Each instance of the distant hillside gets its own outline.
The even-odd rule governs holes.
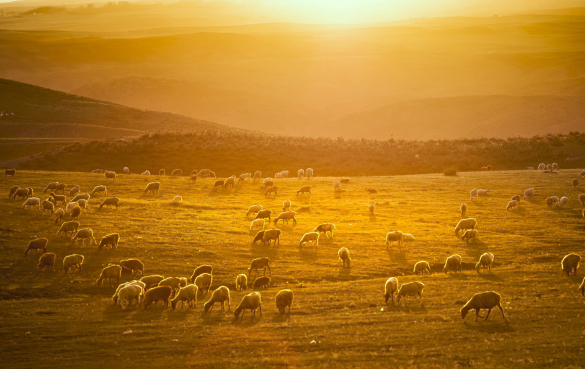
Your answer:
[[[132,108],[108,102],[95,100],[5,79],[0,79],[0,111],[10,114],[0,117],[0,137],[41,137],[64,138],[90,138],[94,139],[125,136],[135,136],[147,131],[166,129],[178,131],[194,131],[207,129],[220,130],[232,130],[229,127],[169,113],[163,113]]]

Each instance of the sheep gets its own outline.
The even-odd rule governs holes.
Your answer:
[[[552,197],[548,197],[545,201],[546,205],[550,208],[552,208],[555,204],[555,203]]]
[[[261,258],[257,258],[252,261],[250,266],[247,271],[248,271],[248,279],[250,279],[251,274],[252,270],[256,270],[256,275],[257,277],[259,273],[259,269],[263,269],[264,273],[263,275],[266,275],[266,270],[267,268],[270,273],[271,276],[271,270],[269,265],[270,259],[267,257],[263,257]]]
[[[341,183],[337,181],[333,181],[334,191],[340,191],[342,186],[341,187]]]
[[[47,191],[52,191],[56,190],[57,186],[60,183],[56,182],[52,182],[47,185],[43,191],[43,193],[47,193]]]
[[[310,232],[304,234],[300,241],[300,246],[302,249],[303,244],[311,241],[311,245],[319,246],[318,245],[320,234],[321,233],[315,232]]]
[[[517,201],[519,203],[521,200],[521,195],[514,195],[513,197],[512,195],[511,201]]]
[[[113,279],[116,279],[116,284],[118,284],[121,277],[122,268],[118,265],[109,265],[103,269],[100,275],[100,276],[96,282],[97,286],[101,286],[105,280],[108,280],[110,287],[113,287],[112,282]]]
[[[527,201],[532,200],[535,194],[534,188],[531,188],[524,191],[524,199]]]
[[[278,195],[277,190],[278,192],[278,186],[272,186],[268,188],[265,193],[265,197],[269,196],[270,195],[274,194],[274,196],[276,196]]]
[[[139,305],[141,301],[143,294],[143,290],[140,286],[136,285],[126,285],[117,291],[117,295],[118,301],[124,311],[129,305],[131,305],[133,300],[136,300],[136,304]]]
[[[336,227],[335,224],[329,223],[323,223],[315,228],[313,231],[314,232],[318,232],[319,234],[324,233],[326,237],[329,237],[328,233],[329,233],[331,238],[333,238],[333,231],[334,231]]]
[[[305,173],[307,178],[309,179],[313,177],[313,170],[312,168],[308,168]]]
[[[476,317],[474,321],[477,321],[478,318],[484,318],[479,314],[481,309],[488,309],[488,313],[485,317],[485,320],[487,320],[490,314],[492,309],[497,306],[500,310],[504,319],[506,319],[503,309],[500,304],[501,300],[501,296],[498,293],[491,291],[487,292],[477,293],[461,308],[460,313],[464,321],[470,309],[476,311]]]
[[[118,243],[120,238],[118,233],[114,233],[112,234],[104,235],[99,245],[99,250],[101,250],[105,247],[111,247],[112,250],[117,248]]]
[[[403,241],[414,241],[417,239],[411,234],[409,234],[403,233]]]
[[[578,198],[580,203],[582,206],[585,205],[585,194],[580,194]]]
[[[486,253],[482,254],[478,262],[477,264],[476,262],[475,268],[478,274],[480,273],[480,267],[483,269],[488,268],[488,271],[491,271],[491,268],[493,264],[494,259],[494,255],[490,253]]]
[[[267,230],[265,231],[262,239],[262,243],[264,244],[268,242],[268,245],[270,245],[271,241],[274,240],[274,246],[278,243],[280,246],[280,239],[281,231],[278,229],[270,229],[272,230]]]
[[[213,267],[210,265],[202,265],[194,269],[194,271],[192,275],[189,279],[190,283],[194,283],[195,279],[200,275],[206,273],[211,275],[213,271]]]
[[[565,207],[569,201],[570,200],[566,197],[562,197],[560,200],[559,204],[561,207]]]
[[[205,288],[205,293],[209,292],[213,279],[212,275],[208,273],[203,273],[201,274],[195,278],[194,283],[199,289],[202,292]]]
[[[58,203],[62,203],[64,206],[66,203],[66,196],[62,195],[57,195],[54,193],[50,193],[50,197],[48,200],[53,202],[55,206]]]
[[[263,206],[261,205],[253,205],[251,206],[250,206],[246,214],[246,217],[250,215],[251,214],[255,214],[262,210],[263,208]]]
[[[544,163],[540,163],[542,164],[539,164],[538,169],[539,170],[545,170],[546,165]]]
[[[174,169],[171,174],[171,176],[181,176],[182,172],[182,169]]]
[[[253,181],[256,181],[256,179],[260,180],[262,176],[262,172],[260,171],[256,171],[253,178]]]
[[[5,169],[5,177],[10,176],[14,177],[15,176],[16,170],[13,168],[9,169]]]
[[[12,195],[12,197],[15,201],[18,197],[18,199],[27,199],[29,196],[29,192],[27,188],[17,188]]]
[[[79,220],[79,217],[81,213],[81,209],[80,206],[77,205],[76,207],[75,205],[71,211],[70,216],[71,219],[75,219]]]
[[[484,195],[488,195],[490,190],[488,189],[484,190],[477,190],[477,194],[478,196],[482,195],[482,196]]]
[[[351,259],[350,258],[350,254],[348,249],[344,247],[343,247],[338,251],[339,261],[340,259],[343,263],[343,267],[346,268],[344,267],[350,268]]]
[[[526,170],[534,170],[534,167],[526,167]]]
[[[84,261],[84,255],[74,254],[73,255],[69,255],[64,258],[63,260],[63,264],[64,274],[68,274],[69,269],[73,268],[73,272],[75,272],[78,268],[80,272],[82,269],[82,265]]]
[[[244,312],[246,310],[251,310],[253,313],[253,317],[255,317],[256,310],[259,309],[260,313],[260,317],[262,316],[261,297],[260,292],[255,292],[244,296],[242,300],[238,306],[234,311],[234,316],[237,320],[241,311],[243,320]]]
[[[179,292],[178,292],[173,300],[171,300],[171,305],[172,309],[175,309],[178,303],[181,302],[181,309],[186,301],[190,307],[196,306],[197,302],[198,286],[191,284],[184,287],[180,288]]]
[[[294,299],[294,295],[292,290],[288,289],[284,289],[284,290],[279,291],[275,299],[276,306],[280,314],[285,314],[286,312],[286,308],[288,305],[288,311],[290,315],[291,304],[292,305]]]
[[[88,239],[89,243],[90,247],[93,241],[93,244],[97,245],[97,243],[93,235],[93,231],[89,228],[85,228],[85,229],[78,230],[72,240],[72,244],[76,244],[78,240],[82,240],[82,245],[85,245],[85,240]]]
[[[45,253],[39,258],[39,262],[37,265],[38,271],[42,271],[46,268],[48,268],[48,270],[53,271],[53,267],[56,259],[56,254],[54,253]]]
[[[280,173],[275,173],[274,179],[275,178],[282,178],[282,174],[279,172]]]
[[[74,207],[79,207],[79,203],[77,202],[72,202],[68,203],[65,209],[66,213],[71,214],[71,213]]]
[[[57,238],[61,233],[65,233],[66,236],[71,237],[72,237],[74,233],[79,229],[80,223],[76,221],[69,221],[63,223],[57,233]]]
[[[137,271],[141,271],[141,275],[144,275],[144,265],[140,260],[134,259],[130,259],[126,260],[122,260],[119,265],[123,268],[131,271],[131,274],[135,274]]]
[[[92,197],[91,196],[90,194],[78,194],[73,198],[71,199],[69,203],[77,202],[81,199],[88,200]]]
[[[78,206],[83,209],[87,209],[88,205],[88,200],[81,199],[79,200],[78,201]]]
[[[127,175],[130,174],[130,171],[128,167],[124,167],[123,169],[123,173]]]
[[[572,271],[574,271],[574,275],[576,275],[577,269],[578,269],[581,258],[579,255],[574,254],[570,254],[565,256],[562,260],[561,265],[565,275],[570,276]]]
[[[277,218],[275,218],[274,223],[275,225],[280,220],[287,223],[288,225],[288,221],[291,220],[293,221],[293,226],[297,224],[295,217],[297,213],[293,211],[288,211],[286,212],[281,212]]]
[[[133,281],[120,284],[117,288],[116,291],[112,297],[113,303],[115,305],[117,304],[119,296],[121,289],[127,286],[136,286],[140,288],[143,292],[145,290],[146,284],[140,281],[134,280]]]
[[[372,205],[371,203],[368,207],[368,211],[369,210],[371,215],[374,215],[375,206],[376,205],[372,203]]]
[[[235,185],[235,179],[231,177],[227,179],[226,179],[224,184],[223,187],[227,189],[229,186],[229,188],[233,188]]]
[[[288,178],[289,176],[289,171],[287,170],[281,172],[283,178]]]
[[[215,178],[215,172],[214,174],[210,169],[203,169],[199,171],[198,176],[203,177],[211,177],[213,173],[213,178],[214,176]]]
[[[165,176],[166,172],[165,169],[160,169],[159,172],[159,176]],[[150,176],[150,171],[149,174]]]
[[[365,189],[371,194],[376,194],[379,192],[375,189]]]
[[[33,189],[30,187],[28,187],[26,188],[27,192],[27,197],[30,198],[33,196]]]
[[[105,176],[106,180],[111,179],[115,181],[116,181],[116,173],[112,171],[105,171]]]
[[[217,180],[214,185],[213,188],[223,188],[223,187],[225,183],[225,181],[223,180]]]
[[[29,198],[23,203],[22,208],[26,208],[27,206],[31,209],[35,208],[36,207],[40,212],[40,199],[35,197],[31,197],[33,198]]]
[[[55,223],[53,224],[57,225],[61,224],[63,221],[64,212],[63,209],[58,208],[53,214],[55,217]]]
[[[112,206],[115,206],[116,209],[118,209],[120,199],[117,197],[108,197],[110,198],[106,198],[100,205],[100,209],[102,209],[104,205],[105,206],[108,208]]]
[[[145,290],[158,286],[161,281],[165,279],[165,277],[164,276],[156,275],[152,275],[148,276],[145,276],[140,279],[140,282],[144,283],[145,287],[144,285]]]
[[[54,205],[51,201],[47,199],[42,202],[43,213],[48,210],[51,213],[49,214],[53,214],[54,210]]]
[[[444,266],[443,271],[444,273],[451,272],[455,272],[459,271],[461,274],[462,272],[461,256],[456,254],[447,258]]]
[[[506,207],[506,210],[508,210],[512,209],[517,208],[518,204],[518,201],[516,200],[513,200],[509,201]]]
[[[146,170],[140,174],[142,175],[149,176],[151,174],[150,171]]]
[[[393,232],[388,232],[385,239],[385,245],[388,246],[390,242],[398,242],[398,246],[402,248],[404,240],[403,237],[403,233],[399,231],[391,231]]]
[[[304,175],[304,169],[299,169],[297,172],[298,179],[301,179]]]
[[[425,270],[429,274],[431,274],[431,268],[428,262],[424,261],[420,261],[416,263],[412,272],[418,275],[419,274],[424,275]]]
[[[103,173],[103,170],[101,169],[95,169],[90,173],[94,173],[99,174]]]
[[[478,231],[479,230],[471,229],[473,230],[468,230],[464,232],[461,238],[461,240],[462,240],[466,241],[466,244],[469,245],[470,241],[475,244],[477,239]]]
[[[473,218],[469,218],[465,219],[461,219],[458,223],[455,229],[455,233],[456,237],[459,237],[459,231],[464,231],[470,229],[474,229],[477,224],[477,220]]]
[[[11,187],[9,191],[9,195],[8,197],[9,199],[13,197],[14,193],[19,189],[19,186],[17,185],[15,185]]]
[[[171,203],[180,204],[182,203],[182,196],[178,195],[176,195],[171,201]]]
[[[171,297],[173,290],[170,286],[157,286],[145,292],[143,299],[143,305],[145,309],[150,307],[153,303],[157,304],[159,300],[164,302],[163,308],[167,308],[169,305]]]
[[[486,166],[482,166],[484,167],[481,167],[481,171],[487,171],[487,167]]]
[[[399,303],[400,299],[407,296],[419,296],[422,301],[422,293],[424,288],[424,284],[420,282],[408,282],[410,283],[405,283],[401,285],[399,289],[397,294],[396,303]]]
[[[310,195],[311,193],[311,186],[305,186],[297,190],[297,195],[303,194],[303,195],[307,193]]]
[[[183,287],[187,286],[187,279],[185,278],[173,277],[168,277],[159,282],[158,286],[166,286],[171,287],[173,291],[171,297],[174,297],[177,291],[179,291],[181,287]],[[201,287],[197,286],[200,291]]]
[[[291,210],[290,209],[291,205],[291,201],[288,199],[283,202],[283,211]]]
[[[270,287],[271,278],[266,276],[261,276],[263,277],[258,277],[254,282],[252,288],[256,289],[261,288],[266,288]]]
[[[59,183],[59,185],[58,183],[55,189],[55,193],[62,192],[60,193],[64,194],[65,189],[67,185],[63,183]]]
[[[464,203],[462,203],[460,207],[461,213],[461,218],[464,218],[466,214],[467,209],[467,205]]]
[[[553,170],[557,170],[558,172],[559,168],[557,163],[552,163],[552,167],[550,168]]]
[[[557,205],[559,202],[559,198],[556,196],[551,196],[551,198],[554,204]]]
[[[585,176],[585,170],[582,170],[579,176],[579,178],[584,178]]]
[[[97,193],[105,193],[103,194],[107,195],[107,190],[106,186],[101,185],[97,185],[93,190],[90,195],[92,196]]]
[[[252,221],[250,227],[250,231],[261,230],[263,230],[265,225],[265,220],[263,219],[256,219]]]
[[[388,304],[388,300],[391,299],[393,304],[394,304],[394,295],[398,290],[398,281],[396,278],[392,277],[386,281],[384,299],[385,297],[385,303]]]
[[[350,179],[348,178],[343,178],[345,179],[341,179],[340,182],[340,183],[345,184],[349,183],[350,181]]]
[[[259,241],[263,241],[262,240],[266,231],[263,230],[258,232],[257,233],[252,242],[254,244]]]
[[[150,191],[152,195],[153,194],[154,195],[155,191],[158,195],[160,187],[160,182],[152,182],[148,184],[147,185],[144,191],[145,194]]]
[[[48,239],[46,238],[37,238],[32,240],[31,240],[28,245],[26,251],[25,249],[24,254],[25,258],[29,254],[30,254],[32,250],[35,250],[38,255],[38,250],[42,250],[44,254],[45,252],[46,254],[46,248],[48,243]]]
[[[268,218],[269,223],[271,220],[271,215],[272,211],[270,210],[261,210],[255,215],[257,216],[253,219],[264,219]]]
[[[247,289],[247,276],[244,274],[239,274],[236,278],[236,291],[240,290],[244,290]]]
[[[230,300],[230,292],[226,286],[222,286],[213,291],[211,298],[204,304],[204,312],[211,312],[215,303],[220,302],[222,311],[224,310],[225,302],[227,300],[228,307],[228,311],[232,310],[231,309]]]
[[[476,189],[472,189],[474,190],[470,191],[470,197],[471,201],[474,201],[475,197],[479,196],[478,195],[478,190]]]

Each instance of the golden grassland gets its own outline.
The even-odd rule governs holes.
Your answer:
[[[2,178],[0,206],[0,247],[2,254],[0,265],[0,359],[10,368],[29,367],[278,367],[389,367],[475,366],[480,367],[556,367],[583,364],[584,300],[577,291],[583,275],[564,277],[559,262],[568,252],[583,255],[585,225],[577,198],[584,188],[569,185],[581,170],[570,169],[556,175],[530,171],[468,172],[456,176],[424,175],[378,177],[355,177],[337,193],[333,190],[334,177],[276,179],[280,194],[275,198],[265,198],[259,183],[248,182],[232,190],[212,190],[213,179],[200,179],[194,184],[188,177],[119,176],[116,184],[100,175],[75,172],[18,171],[16,178]],[[273,287],[261,291],[264,316],[235,322],[232,314],[216,311],[205,315],[201,305],[210,296],[200,296],[197,308],[172,310],[112,307],[113,288],[95,286],[95,281],[104,265],[132,257],[144,261],[146,274],[188,277],[196,266],[209,263],[215,268],[212,289],[226,284],[232,291],[232,310],[247,292],[235,292],[235,275],[245,272],[252,258],[270,257]],[[90,200],[90,207],[80,215],[81,227],[91,227],[97,239],[110,232],[120,232],[121,240],[118,250],[97,252],[97,246],[72,246],[67,239],[55,237],[57,229],[48,215],[22,209],[21,202],[7,199],[10,186],[33,187],[37,197],[48,183],[55,181],[81,185],[83,193],[100,184],[108,186],[108,196],[121,197],[121,209],[98,209],[103,195]],[[278,214],[285,198],[293,200],[292,210],[310,206],[310,211],[297,213],[298,226],[278,224],[282,232],[280,246],[252,245],[248,230],[252,217],[246,218],[246,209],[256,203]],[[459,308],[475,293],[488,290],[500,292],[508,323],[495,311],[487,322],[460,321]],[[423,300],[409,299],[396,306],[384,306],[384,281],[393,275],[402,283],[419,280],[425,284]],[[55,272],[37,272],[38,256],[22,256],[31,236],[49,237],[48,251],[57,253]],[[468,246],[453,235],[462,201],[468,204],[468,216],[478,219],[479,243]],[[298,247],[300,237],[324,221],[338,225],[333,239],[322,238],[318,247]],[[384,235],[392,229],[414,234],[416,241],[406,243],[406,252],[384,245]],[[295,291],[291,315],[279,316],[273,300],[277,292],[285,287]],[[82,273],[62,274],[62,257],[75,253],[86,256]],[[533,186],[537,196],[514,211],[504,210],[509,198]],[[461,254],[465,266],[462,275],[440,273],[446,256]],[[496,263],[491,273],[478,274],[471,268],[483,252],[493,252]],[[544,198],[553,195],[571,198],[566,208],[546,208]],[[411,267],[420,260],[427,260],[433,267],[432,275],[414,276]],[[345,270],[336,255],[340,247],[350,249],[353,267]],[[153,180],[162,182],[159,196],[144,195],[143,188]],[[490,194],[471,202],[468,193],[473,188],[490,189]],[[296,190],[305,185],[314,185],[312,196],[295,196]],[[183,206],[169,205],[175,195],[183,196]],[[369,215],[367,205],[376,203],[375,215]],[[369,195],[366,188],[376,188],[379,194]]]

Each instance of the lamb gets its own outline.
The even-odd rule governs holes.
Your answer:
[[[304,169],[299,169],[297,172],[298,179],[301,179],[303,177],[304,173]]]
[[[181,176],[182,172],[182,170],[180,169],[174,169],[171,174],[171,176]]]
[[[463,219],[459,221],[455,229],[455,233],[456,237],[459,237],[459,231],[462,231],[470,229],[474,229],[477,224],[477,220],[473,218],[466,218],[468,219]]]
[[[171,299],[171,305],[172,309],[175,309],[178,303],[181,302],[181,309],[186,301],[190,307],[196,306],[197,302],[198,286],[191,284],[181,288],[172,301]]]
[[[259,273],[259,269],[263,269],[264,273],[265,276],[266,274],[266,269],[268,269],[271,276],[271,270],[269,265],[270,259],[267,257],[263,257],[261,258],[257,258],[252,261],[250,266],[247,271],[248,271],[248,279],[250,279],[251,274],[252,270],[256,270],[256,275],[257,277]]]
[[[539,164],[538,169],[539,170],[545,170],[546,165],[544,163],[540,163],[542,164]]]
[[[144,283],[144,289],[147,290],[154,287],[158,286],[161,281],[165,279],[165,277],[164,276],[156,275],[151,275],[149,276],[141,277],[140,282]]]
[[[230,300],[230,292],[226,286],[222,286],[213,291],[211,298],[204,304],[204,312],[211,312],[215,303],[220,302],[222,311],[224,310],[225,302],[227,300],[228,307],[228,311],[232,310],[231,309]]]
[[[447,273],[448,272],[455,272],[459,271],[461,274],[462,272],[461,256],[456,254],[447,258],[443,269],[443,272]]]
[[[466,214],[467,209],[467,205],[464,203],[462,203],[460,207],[461,213],[461,218],[464,218]]]
[[[398,242],[398,246],[401,247],[403,246],[403,233],[399,231],[394,231],[387,233],[385,240],[385,245],[388,246],[390,242]]]
[[[110,198],[106,198],[100,205],[100,209],[101,209],[105,206],[108,208],[112,207],[110,206],[115,206],[116,209],[118,209],[120,200],[118,197],[108,197]]]
[[[224,188],[233,188],[235,185],[235,179],[230,177],[231,178],[226,179],[225,183],[224,184]]]
[[[116,173],[112,171],[105,171],[105,176],[106,180],[111,179],[115,181],[116,181]]]
[[[123,173],[127,175],[130,174],[130,171],[128,167],[124,167],[123,169]]]
[[[310,232],[304,234],[300,241],[300,245],[301,249],[303,245],[305,243],[311,242],[311,245],[319,246],[318,245],[320,234],[321,233],[315,232]]]
[[[431,268],[429,263],[425,261],[420,261],[415,264],[413,272],[414,273],[418,275],[419,274],[424,275],[425,270],[429,274],[431,274]]]
[[[269,196],[270,195],[274,194],[274,196],[276,196],[278,195],[277,190],[278,192],[278,186],[272,186],[268,188],[265,193],[265,197]]]
[[[392,303],[394,304],[394,295],[398,290],[398,281],[396,278],[392,277],[386,281],[385,288],[385,295],[384,293],[385,303],[388,304],[388,299],[392,299]]]
[[[269,222],[271,221],[271,210],[260,210],[254,219],[264,219],[268,218]]]
[[[260,311],[260,317],[262,316],[261,297],[260,292],[255,292],[244,296],[242,300],[238,306],[234,311],[234,316],[237,320],[242,311],[242,320],[243,318],[245,310],[251,310],[253,313],[253,317],[255,317],[256,310],[259,309]]]
[[[81,199],[88,200],[92,197],[88,194],[76,194],[74,198],[70,200],[70,203],[79,201]]]
[[[488,292],[476,293],[460,310],[462,318],[464,321],[470,309],[476,311],[476,317],[474,321],[477,321],[478,318],[484,318],[479,315],[481,309],[488,309],[488,313],[485,317],[485,320],[487,320],[490,314],[492,309],[496,306],[499,308],[505,321],[506,319],[503,309],[500,304],[501,300],[501,297],[498,293],[491,291]]]
[[[93,231],[89,228],[85,228],[85,229],[78,230],[76,234],[73,238],[72,240],[72,244],[76,244],[78,240],[82,240],[82,245],[85,245],[85,239],[89,240],[90,247],[93,241],[93,244],[97,245],[97,243],[93,235]]]
[[[213,267],[210,265],[201,265],[195,269],[192,275],[189,279],[190,283],[194,283],[196,278],[200,275],[205,273],[210,274],[212,274],[213,270]]]
[[[338,251],[339,260],[342,260],[343,262],[343,267],[351,268],[350,267],[350,262],[351,262],[349,250],[347,248],[343,247]]]
[[[131,274],[135,274],[137,271],[141,271],[141,275],[144,275],[144,265],[140,260],[134,259],[130,259],[126,260],[122,260],[119,265],[123,268],[131,271]]]
[[[270,284],[271,278],[266,276],[264,276],[257,278],[254,282],[252,288],[256,289],[261,288],[266,288],[270,287]]]
[[[24,208],[28,207],[31,209],[35,208],[36,207],[40,212],[40,199],[35,197],[31,197],[33,198],[29,198],[23,203],[22,208]]]
[[[297,195],[302,194],[304,195],[306,193],[311,194],[311,186],[305,186],[297,190]]]
[[[79,198],[78,203],[77,201],[79,207],[83,209],[87,209],[88,204],[88,200],[80,199]]]
[[[57,233],[57,238],[61,233],[65,233],[66,236],[71,237],[72,237],[74,233],[79,229],[80,223],[76,221],[67,221],[69,222],[64,222]]]
[[[246,217],[250,215],[251,214],[255,214],[262,210],[263,208],[263,206],[261,205],[253,205],[251,206],[250,206],[246,214]]]
[[[145,194],[150,191],[152,195],[153,194],[156,192],[158,195],[160,187],[160,182],[152,182],[148,184],[147,185],[144,191],[145,193]]]
[[[80,272],[82,269],[82,265],[84,261],[84,255],[74,254],[73,255],[69,255],[64,258],[63,260],[63,264],[64,274],[68,274],[69,269],[73,268],[73,272],[75,272],[78,268]]]
[[[471,240],[475,245],[477,239],[478,231],[474,229],[470,230],[468,230],[464,232],[461,238],[461,240],[467,241],[466,242],[466,243],[468,246]]]
[[[105,280],[108,280],[110,287],[113,287],[112,282],[113,279],[116,279],[116,284],[118,284],[121,277],[122,267],[121,267],[117,265],[109,265],[103,269],[96,283],[99,286],[101,286]]]
[[[561,198],[559,203],[561,207],[565,207],[569,201],[570,200],[566,197],[563,197]]]
[[[582,206],[585,205],[585,194],[580,194],[578,198],[580,203]]]
[[[236,278],[236,291],[240,290],[244,290],[247,289],[247,276],[244,274],[239,274]]]
[[[13,168],[9,169],[5,169],[5,177],[10,176],[14,177],[15,176],[16,170]]]
[[[70,217],[71,219],[75,219],[79,220],[79,217],[81,213],[81,208],[77,205],[78,206],[74,206],[71,212]]]
[[[287,223],[288,225],[288,221],[291,220],[293,221],[293,226],[297,224],[295,217],[297,213],[293,211],[288,211],[286,212],[281,212],[277,218],[275,218],[274,223],[275,225],[280,220]]]
[[[120,284],[117,288],[116,291],[112,297],[113,303],[115,305],[117,304],[119,296],[121,289],[127,286],[135,286],[139,287],[143,292],[146,286],[145,283],[141,282],[142,281],[133,280],[133,281]]]
[[[280,246],[280,239],[281,231],[278,229],[273,229],[265,231],[262,239],[262,243],[264,244],[268,242],[269,246],[271,242],[273,239],[274,241],[274,245],[279,244]]]
[[[117,291],[118,300],[124,311],[129,305],[131,305],[133,300],[136,300],[137,305],[140,304],[143,294],[143,290],[140,286],[136,285],[126,285]]]
[[[477,194],[478,196],[483,195],[488,195],[488,194],[490,190],[488,189],[484,190],[477,190]]]
[[[281,315],[286,313],[286,308],[288,305],[288,311],[290,315],[291,304],[292,305],[294,297],[293,291],[289,289],[285,289],[280,291],[279,291],[275,298],[276,306]]]
[[[509,201],[506,207],[506,210],[514,209],[517,208],[518,204],[518,201],[516,200],[512,200],[510,201]]]
[[[263,219],[256,219],[254,220],[253,220],[250,226],[250,231],[261,230],[263,230],[265,225],[265,220]]]
[[[58,203],[62,203],[64,206],[66,203],[66,196],[62,195],[57,195],[51,192],[49,201],[52,201],[56,206],[57,204]]]
[[[402,297],[411,296],[416,296],[418,295],[421,299],[422,301],[422,293],[424,288],[424,284],[420,282],[408,282],[410,283],[405,283],[401,285],[399,290],[397,294],[396,303],[398,303]]]
[[[143,301],[143,305],[145,309],[150,307],[154,302],[155,306],[160,300],[164,302],[163,309],[169,306],[170,301],[173,290],[170,286],[159,286],[151,289],[147,291],[144,295]]]
[[[202,274],[196,277],[194,281],[194,284],[198,287],[201,292],[205,289],[205,293],[209,292],[209,290],[213,280],[213,276],[211,274],[207,273],[202,273]]]
[[[313,170],[312,168],[308,168],[305,173],[307,178],[309,178],[309,179],[313,177]]]
[[[99,245],[99,250],[101,250],[105,247],[111,247],[112,250],[116,249],[120,238],[118,233],[114,233],[112,234],[104,235]]]
[[[565,256],[562,260],[561,265],[565,275],[570,276],[572,271],[574,271],[574,275],[576,275],[577,269],[578,269],[581,258],[579,255],[574,254],[570,254]]]
[[[475,268],[478,274],[480,273],[480,267],[485,270],[486,267],[490,272],[493,264],[494,259],[494,255],[490,253],[484,253],[480,258],[478,262],[477,264],[476,262]]]
[[[146,170],[140,174],[143,175],[149,176],[151,174],[150,171]]]
[[[15,193],[19,188],[19,186],[17,185],[15,185],[11,187],[9,191],[9,195],[8,197],[9,199],[12,198]]]
[[[97,193],[105,193],[103,194],[107,195],[107,190],[106,186],[100,185],[99,185],[95,187],[94,188],[90,195],[92,196]]]
[[[47,199],[42,202],[43,213],[48,210],[51,213],[49,214],[53,214],[54,210],[54,205],[51,201]]]
[[[173,277],[169,277],[159,282],[158,286],[167,286],[171,288],[173,292],[172,293],[171,297],[174,297],[177,291],[179,291],[181,287],[183,287],[187,286],[187,279],[185,278]],[[200,290],[200,286],[196,286],[199,288]]]
[[[524,191],[524,199],[527,201],[532,200],[535,194],[534,188],[531,188]]]
[[[376,205],[372,203],[372,205],[371,203],[368,207],[368,211],[369,210],[371,215],[374,215],[375,206]]]
[[[31,250],[35,250],[38,255],[38,250],[42,250],[44,254],[45,252],[46,254],[46,248],[48,243],[48,239],[46,238],[37,238],[30,241],[27,248],[24,252],[25,257],[33,251]]]
[[[17,198],[20,199],[25,199],[29,197],[29,192],[27,188],[17,188],[12,195],[12,198],[16,200]]]
[[[478,190],[476,189],[472,189],[474,190],[470,191],[470,197],[471,201],[474,201],[475,197],[479,196],[478,195]]]
[[[57,182],[51,182],[53,183],[49,183],[43,191],[43,193],[47,193],[47,191],[55,191],[59,183]]]
[[[330,235],[332,239],[333,237],[333,231],[334,231],[336,227],[335,224],[329,223],[323,223],[315,228],[313,232],[316,232],[320,234],[324,232],[326,237],[329,237],[328,232]]]
[[[63,209],[58,208],[53,214],[55,217],[55,225],[58,225],[62,223],[63,221],[64,212]]]
[[[341,183],[338,181],[334,181],[333,183],[334,187],[334,191],[340,191],[341,189]]]
[[[262,230],[257,233],[252,242],[254,244],[259,241],[263,241],[262,240],[266,231]]]
[[[46,267],[48,270],[53,271],[53,267],[56,259],[56,254],[54,253],[44,253],[40,258],[37,267],[39,271],[43,271]]]
[[[290,209],[291,205],[291,201],[288,199],[283,202],[283,211],[291,210]]]
[[[559,198],[556,196],[551,196],[551,198],[554,204],[557,205],[559,202]]]

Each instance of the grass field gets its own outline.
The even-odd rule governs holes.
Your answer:
[[[399,367],[579,367],[584,364],[585,304],[577,289],[584,275],[564,277],[560,267],[561,257],[574,252],[584,257],[584,222],[577,198],[585,189],[569,185],[581,170],[563,170],[557,176],[530,171],[468,172],[452,177],[429,175],[352,178],[340,193],[333,192],[333,177],[308,180],[276,179],[280,194],[275,198],[266,198],[257,181],[231,190],[212,191],[213,179],[199,179],[195,184],[187,178],[120,176],[116,184],[94,173],[19,171],[16,177],[1,179],[0,225],[13,231],[0,233],[0,361],[9,368],[50,367],[102,368],[107,367]],[[273,287],[261,291],[264,316],[235,322],[232,314],[216,311],[204,315],[202,304],[210,296],[200,296],[196,308],[175,310],[158,308],[147,310],[112,306],[113,288],[96,286],[95,281],[104,265],[132,257],[144,261],[146,274],[188,277],[196,266],[210,263],[214,268],[213,289],[226,284],[232,291],[232,310],[247,292],[234,292],[236,274],[244,273],[252,259],[265,256],[271,259]],[[6,199],[10,186],[33,187],[36,197],[52,181],[81,185],[82,193],[100,184],[108,185],[108,195],[121,197],[120,210],[98,209],[103,196],[97,196],[80,218],[81,226],[92,228],[98,241],[106,233],[119,232],[122,238],[117,251],[99,253],[96,246],[72,246],[67,239],[55,237],[57,229],[49,216],[21,209],[22,202]],[[308,205],[311,210],[297,213],[298,226],[278,225],[282,232],[280,247],[252,245],[248,230],[252,218],[244,215],[251,204],[260,204],[278,214],[285,198],[293,201],[292,211]],[[495,311],[487,322],[460,321],[459,309],[474,293],[491,290],[501,293],[508,323]],[[425,284],[424,300],[409,299],[396,306],[384,306],[384,282],[393,275],[402,283],[418,280]],[[58,254],[55,272],[37,272],[38,256],[22,256],[31,236],[49,237],[48,251]],[[453,235],[462,201],[468,204],[468,216],[478,219],[479,243],[468,246]],[[324,221],[338,225],[333,240],[322,237],[318,248],[298,247],[300,237]],[[291,315],[279,316],[273,301],[277,291],[289,287],[296,293]],[[393,229],[413,234],[417,239],[407,243],[405,253],[384,245],[384,235]],[[75,253],[86,256],[82,273],[63,275],[62,257]],[[465,266],[462,275],[440,273],[445,257],[460,253]],[[522,201],[517,211],[504,210],[510,197],[532,187],[537,194],[533,202]],[[479,275],[472,268],[482,253],[493,252],[496,263],[491,273]],[[565,209],[545,207],[544,199],[552,195],[571,198]],[[414,276],[411,267],[422,259],[432,264],[432,275]],[[340,247],[350,249],[353,267],[344,269],[336,254]],[[145,184],[156,179],[162,183],[160,196],[143,195]],[[469,202],[469,191],[474,188],[490,189],[490,195]],[[314,186],[312,196],[294,196],[297,189],[306,184]],[[168,205],[175,195],[183,195],[183,206]],[[374,217],[366,209],[371,202],[377,204]],[[377,195],[369,195],[365,188],[378,188]]]

